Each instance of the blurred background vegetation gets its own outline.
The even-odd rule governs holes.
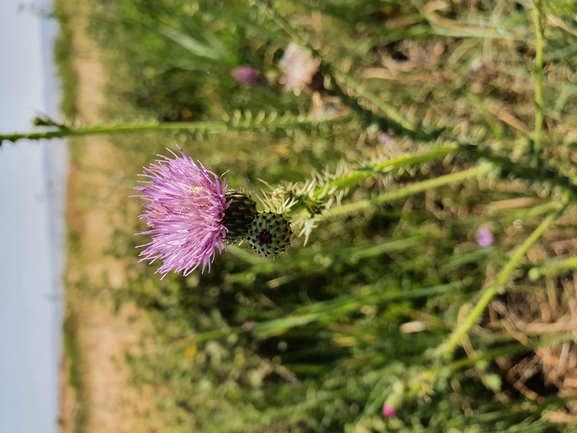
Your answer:
[[[357,169],[393,160],[386,170],[368,173],[335,197],[334,212],[302,222],[314,225],[307,242],[295,235],[288,253],[275,260],[259,258],[243,244],[216,258],[211,274],[158,278],[155,264],[138,263],[138,211],[133,202],[115,211],[115,234],[108,253],[126,265],[128,280],[111,294],[119,305],[131,300],[147,311],[155,325],[155,335],[144,335],[139,353],[127,353],[134,387],[152,385],[160,421],[172,431],[243,432],[566,432],[577,413],[572,398],[577,388],[577,351],[572,334],[577,318],[574,254],[577,222],[573,204],[541,235],[501,283],[486,311],[449,357],[440,357],[438,351],[512,259],[512,254],[556,208],[564,192],[548,173],[563,175],[574,185],[577,26],[574,1],[547,1],[540,12],[544,28],[543,90],[544,132],[536,132],[534,72],[540,73],[533,3],[521,0],[402,1],[398,0],[295,1],[91,0],[88,31],[98,44],[108,77],[105,117],[111,122],[160,122],[300,118],[322,120],[268,130],[237,131],[232,125],[226,133],[117,135],[110,137],[123,159],[118,189],[136,185],[138,172],[176,144],[218,174],[226,172],[228,184],[259,196],[275,187],[290,191],[286,183],[330,182],[329,172],[346,175]],[[339,113],[326,122],[314,94],[306,90],[297,96],[283,89],[279,62],[290,42],[310,43],[322,58],[326,87],[335,95]],[[474,153],[451,152],[413,164],[395,163],[456,142],[466,142],[521,167],[537,168],[525,175],[494,165],[488,174],[379,202],[383,194],[484,164]],[[262,72],[267,84],[246,87],[230,74],[244,64]],[[66,15],[57,11],[63,30],[57,52],[63,75],[70,73]],[[74,117],[74,78],[69,78],[63,107],[71,122]],[[391,106],[421,134],[405,130],[385,112]],[[493,234],[493,244],[481,246],[475,237],[480,228]],[[382,414],[384,404],[396,409],[393,418]],[[367,203],[338,211],[340,204]],[[110,290],[104,277],[101,286],[89,290]],[[543,148],[533,152],[537,136]]]

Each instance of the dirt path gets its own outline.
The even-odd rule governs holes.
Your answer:
[[[124,362],[125,349],[136,344],[142,332],[148,325],[144,314],[132,306],[123,306],[116,313],[110,294],[123,283],[126,266],[106,253],[118,221],[114,213],[126,207],[121,205],[128,197],[129,191],[118,179],[119,163],[118,151],[102,136],[71,140],[71,161],[68,190],[68,204],[67,219],[70,235],[67,281],[67,320],[72,326],[75,354],[68,353],[63,361],[62,390],[60,426],[63,433],[94,433],[98,432],[135,433],[154,431],[147,421],[153,406],[149,392],[144,395],[128,386],[129,371]],[[97,45],[86,36],[86,1],[65,0],[65,6],[70,16],[75,59],[74,66],[77,77],[77,107],[79,120],[84,124],[95,124],[101,121],[99,114],[104,104],[105,71],[99,61]]]

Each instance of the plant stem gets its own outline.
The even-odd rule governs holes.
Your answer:
[[[461,182],[465,180],[482,176],[490,172],[493,168],[492,164],[484,164],[476,167],[436,178],[408,185],[387,193],[381,195],[377,197],[343,205],[324,212],[322,217],[327,218],[358,211],[374,206],[382,204],[412,195],[416,193],[421,192],[441,186],[458,182]]]
[[[529,276],[531,280],[536,280],[542,277],[554,277],[567,272],[573,270],[577,269],[577,257],[572,257],[557,263],[547,266],[538,267],[532,268],[529,272]]]
[[[281,116],[277,118],[266,118],[262,120],[252,119],[236,119],[232,121],[185,122],[150,123],[134,124],[98,125],[86,127],[62,127],[55,130],[38,132],[7,134],[0,135],[0,147],[3,141],[10,141],[15,142],[22,139],[35,140],[103,134],[137,133],[146,132],[167,132],[200,133],[215,133],[231,131],[256,130],[267,130],[291,127],[314,127],[319,123],[307,118]],[[339,123],[344,119],[331,119],[328,123]]]
[[[504,347],[500,347],[495,349],[487,350],[480,354],[474,357],[461,359],[451,362],[451,368],[456,370],[465,367],[471,366],[480,361],[490,361],[500,356],[510,356],[518,352],[525,352],[535,348],[547,346],[556,343],[561,343],[567,341],[574,340],[575,336],[572,332],[567,333],[548,338],[540,339],[527,344],[522,344],[517,342],[514,346],[508,345]]]
[[[467,143],[460,143],[459,148],[473,160],[485,159],[492,163],[500,169],[503,177],[508,175],[528,181],[533,182],[537,181],[549,183],[571,193],[575,197],[577,197],[577,186],[575,177],[569,177],[559,173],[553,168],[546,165],[542,160],[539,167],[532,166],[513,161],[507,157],[496,154],[490,150],[481,148],[478,146]]]
[[[389,118],[396,123],[403,129],[424,140],[436,138],[419,129],[413,122],[412,122],[401,114],[390,104],[386,102],[380,97],[372,92],[366,90],[365,86],[349,75],[342,72],[329,64],[324,64],[326,71],[336,79],[337,78],[342,82],[343,82],[357,93],[362,96],[368,101],[372,103]],[[358,104],[355,100],[353,104]]]
[[[557,219],[565,209],[569,203],[569,196],[566,194],[564,200],[556,211],[548,216],[533,232],[514,252],[509,261],[504,267],[490,286],[486,288],[481,297],[481,298],[467,317],[449,337],[449,338],[436,349],[436,355],[440,358],[448,359],[452,356],[456,348],[461,342],[463,338],[478,321],[485,310],[493,298],[501,291],[505,289],[505,286],[511,274],[517,267],[531,247],[542,237],[545,232]]]
[[[321,198],[328,191],[341,190],[355,186],[362,182],[379,173],[416,165],[440,159],[458,150],[457,146],[446,146],[436,148],[430,151],[414,155],[404,155],[352,171],[342,175],[333,179],[325,185],[316,188],[314,198]]]
[[[535,28],[536,46],[535,62],[534,66],[535,94],[534,98],[536,114],[535,115],[534,142],[534,147],[535,157],[539,159],[542,143],[542,132],[544,123],[543,96],[543,68],[544,46],[544,38],[542,18],[542,0],[534,0],[534,6],[533,15]]]
[[[226,130],[226,123],[222,122],[194,122],[189,123],[165,123],[131,124],[99,125],[86,127],[70,128],[60,128],[56,130],[39,132],[22,133],[8,134],[0,135],[0,143],[5,140],[15,142],[22,139],[36,140],[45,139],[82,136],[101,134],[131,133],[148,132],[175,131],[187,131],[192,132],[201,131],[220,132]]]

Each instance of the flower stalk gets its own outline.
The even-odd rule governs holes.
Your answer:
[[[542,134],[544,122],[544,109],[543,86],[543,69],[544,47],[544,35],[542,17],[542,0],[534,0],[533,19],[534,17],[536,51],[534,69],[534,79],[535,97],[534,95],[535,111],[534,144],[535,157],[539,158],[542,145]]]

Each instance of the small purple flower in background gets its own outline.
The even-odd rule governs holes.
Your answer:
[[[318,71],[321,62],[320,59],[313,60],[308,52],[303,49],[297,44],[293,42],[287,48],[279,63],[279,65],[283,73],[282,81],[285,85],[285,91],[292,91],[298,96],[303,89],[308,86],[313,84],[313,79]]]
[[[256,322],[250,321],[245,321],[241,326],[242,329],[246,331],[250,330],[254,327],[255,323]]]
[[[493,244],[494,241],[494,237],[489,227],[485,226],[482,226],[477,230],[476,235],[476,239],[479,246],[483,247],[487,247]]]
[[[393,406],[386,404],[384,404],[382,409],[383,415],[389,418],[395,417],[396,413],[395,409]]]
[[[395,140],[393,136],[391,134],[382,132],[383,131],[379,131],[377,134],[377,138],[380,143],[384,145],[390,146],[394,144],[395,144]]]
[[[225,247],[224,239],[228,231],[222,222],[229,204],[225,197],[227,189],[226,181],[204,167],[200,162],[197,164],[179,148],[182,157],[171,151],[174,159],[164,156],[149,166],[141,176],[148,177],[143,186],[133,187],[142,194],[138,196],[143,200],[144,213],[139,218],[144,219],[151,229],[138,235],[152,235],[151,242],[141,246],[146,248],[140,255],[143,261],[153,261],[160,259],[163,263],[156,272],[164,275],[173,270],[188,275],[202,264],[202,271],[209,270],[217,249],[220,254]]]
[[[256,86],[265,84],[265,80],[262,74],[257,70],[249,66],[240,66],[232,71],[231,75],[236,81],[245,86],[248,87]]]

